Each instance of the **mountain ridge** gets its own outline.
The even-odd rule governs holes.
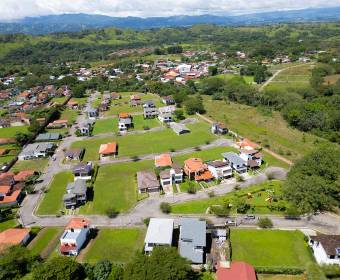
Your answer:
[[[285,23],[335,21],[340,21],[340,7],[334,7],[332,8],[318,8],[298,10],[279,11],[229,16],[221,16],[205,14],[206,15],[193,16],[181,15],[166,17],[151,17],[147,18],[133,17],[114,17],[102,15],[90,14],[66,14],[24,18],[15,22],[0,22],[0,33],[5,34],[20,33],[37,35],[60,32],[75,32],[87,29],[97,29],[113,27],[120,28],[145,29],[169,27],[180,27],[191,26],[197,24],[212,24],[230,26],[255,25],[259,25],[281,23]]]

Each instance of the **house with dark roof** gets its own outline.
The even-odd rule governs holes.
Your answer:
[[[171,129],[178,135],[187,134],[185,133],[190,133],[190,129],[189,129],[183,124],[174,122],[170,122],[170,124],[169,124]]]
[[[240,152],[239,156],[245,161],[246,161],[248,167],[251,168],[257,168],[261,166],[262,165],[263,157],[262,153],[261,153],[257,150],[247,150],[243,149],[245,150],[240,150]]]
[[[158,180],[157,175],[152,171],[141,171],[137,172],[137,183],[138,189],[140,193],[155,192],[159,192],[160,190],[160,184]]]
[[[228,178],[232,176],[232,169],[228,162],[220,160],[214,160],[216,161],[211,161],[207,163],[208,168],[211,173],[215,179],[224,179]]]
[[[55,143],[51,142],[42,142],[40,143],[35,143],[29,144],[23,148],[23,149],[19,155],[18,154],[18,159],[21,160],[29,160],[34,159],[47,157],[52,154],[54,150],[56,147]]]
[[[167,105],[174,105],[175,103],[175,101],[172,96],[166,96],[162,97],[162,102]]]
[[[63,197],[63,201],[66,209],[67,208],[75,207],[77,206],[86,203],[86,197],[87,189],[86,180],[80,179],[68,184],[66,188],[66,193]]]
[[[228,153],[223,153],[222,155],[224,159],[224,161],[228,162],[233,170],[235,170],[237,173],[242,174],[247,172],[247,162],[240,157],[240,156],[233,152],[226,152]]]
[[[88,162],[86,163],[83,162],[78,164],[73,168],[73,172],[75,180],[81,179],[86,180],[91,180],[92,176],[93,167],[91,162]]]
[[[154,107],[144,107],[143,110],[143,115],[145,119],[148,119],[157,117],[159,113],[158,109]]]
[[[220,123],[213,123],[211,127],[211,132],[214,134],[219,134],[223,135],[229,132],[228,131],[228,130],[226,126],[224,125],[226,124]]]
[[[85,150],[86,149],[80,148],[71,148],[65,151],[65,156],[66,160],[73,160],[80,161],[83,157]]]
[[[312,249],[313,253],[314,256],[317,262],[321,265],[329,265],[331,264],[340,265],[340,235],[328,235],[320,234],[322,235],[312,236],[309,239],[309,244]]]
[[[40,134],[36,137],[35,142],[44,142],[53,141],[57,141],[61,139],[61,134],[59,133],[42,133]]]
[[[193,218],[181,218],[179,221],[179,229],[180,231],[178,247],[179,245],[179,251],[180,255],[195,264],[201,264],[205,262],[206,235],[206,222]]]

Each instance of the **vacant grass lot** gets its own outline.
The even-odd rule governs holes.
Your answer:
[[[28,250],[29,248],[32,254],[38,255],[38,254],[42,257],[47,257],[52,250],[53,250],[55,246],[56,240],[60,234],[63,229],[61,228],[51,227],[53,228],[45,228],[40,231],[36,237],[32,240],[28,246]]]
[[[15,126],[17,127],[0,128],[0,138],[14,138],[16,133],[27,133],[28,126]]]
[[[65,120],[64,119],[68,120],[68,124],[70,125],[74,123],[76,121],[78,113],[78,111],[67,108],[63,110],[59,119]]]
[[[28,160],[18,160],[12,168],[11,171],[16,172],[18,172],[24,170],[31,170],[40,171],[40,172],[44,171],[46,167],[48,164],[48,159],[46,158],[40,158],[42,159]]]
[[[280,154],[289,159],[294,161],[316,148],[320,142],[326,143],[327,141],[310,134],[299,131],[288,126],[288,125],[279,112],[273,112],[270,114],[266,114],[253,107],[232,103],[227,104],[225,101],[220,101],[212,100],[208,97],[204,97],[205,107],[207,111],[206,115],[212,118],[212,119],[225,122],[230,129],[241,135],[261,144],[263,146],[267,146],[272,150]],[[215,109],[219,107],[219,111]]]
[[[66,191],[67,184],[73,181],[73,175],[71,171],[65,171],[59,173],[55,175],[47,191],[44,195],[43,199],[39,205],[37,212],[38,215],[53,215],[60,214],[60,210],[64,209],[63,203],[62,201],[62,197]]]
[[[201,122],[199,123],[186,125],[191,131],[191,133],[179,136],[170,129],[157,132],[153,132],[137,135],[129,135],[118,137],[112,137],[93,139],[83,141],[79,141],[72,144],[72,148],[81,147],[86,149],[84,161],[91,161],[98,160],[99,156],[98,153],[100,145],[101,144],[114,141],[118,141],[119,149],[118,156],[123,157],[129,157],[154,153],[158,153],[170,151],[171,149],[178,150],[190,147],[194,147],[216,139],[216,136],[212,135],[209,129],[209,125],[205,123]]]
[[[297,231],[264,230],[249,230],[233,229],[231,232],[232,256],[232,260],[236,260],[248,262],[254,266],[281,267],[292,267],[305,268],[307,263],[313,261],[313,260],[307,245],[304,240],[304,236],[301,232]]]
[[[237,191],[229,193],[223,196],[215,197],[207,199],[191,201],[186,202],[172,205],[172,213],[189,214],[204,214],[209,207],[214,206],[220,205],[222,206],[226,204],[226,202],[234,204],[233,201],[239,199],[246,199],[247,202],[251,207],[248,212],[250,213],[265,214],[279,214],[283,213],[274,208],[270,209],[271,205],[273,207],[277,206],[278,202],[271,202],[265,200],[272,196],[278,196],[282,193],[281,188],[281,181],[268,181],[268,182],[261,184],[248,187],[242,190]],[[247,198],[248,193],[252,193],[252,198]],[[232,209],[232,213],[236,213],[236,209]]]
[[[95,263],[101,260],[106,259],[111,261],[114,263],[125,263],[131,260],[131,259],[137,251],[142,250],[144,241],[145,231],[140,229],[100,229],[98,234],[94,240],[89,244],[89,248],[85,248],[86,252],[84,258],[81,260],[84,262],[91,263]]]

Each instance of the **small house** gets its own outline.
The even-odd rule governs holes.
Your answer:
[[[86,180],[82,179],[78,179],[78,180],[68,184],[66,188],[66,193],[63,197],[63,201],[66,209],[67,208],[76,207],[76,206],[81,205],[86,203],[87,195],[86,197],[87,189]]]
[[[239,149],[244,150],[255,150],[259,148],[259,145],[253,142],[246,138],[243,138],[243,139],[239,141],[236,143]]]
[[[157,178],[157,175],[152,171],[140,171],[138,172],[137,173],[137,184],[139,192],[139,193],[158,192],[160,191],[160,184]]]
[[[175,101],[172,96],[165,96],[163,97],[162,98],[162,103],[164,103],[166,105],[174,105],[175,103]]]
[[[11,228],[5,230],[0,233],[0,251],[12,246],[16,246],[21,245],[21,246],[26,245],[30,238],[30,230],[25,228]]]
[[[111,143],[102,144],[100,145],[99,154],[101,159],[106,158],[104,157],[109,157],[111,156],[116,157],[118,153],[117,144],[116,142],[109,142]]]
[[[207,163],[208,167],[209,170],[215,179],[224,179],[228,178],[232,176],[232,169],[228,162],[220,160],[214,160],[216,161],[211,161]]]
[[[159,113],[158,109],[154,107],[145,107],[147,108],[143,108],[143,115],[145,119],[148,119],[157,117]]]
[[[91,134],[92,128],[95,122],[96,121],[92,119],[88,119],[86,120],[80,124],[80,125],[78,129],[79,134],[85,136],[89,136]]]
[[[153,100],[146,100],[148,101],[144,101],[143,106],[143,108],[155,108],[156,107]]]
[[[178,135],[187,134],[185,133],[190,133],[190,129],[189,129],[183,124],[174,122],[170,122],[170,124],[169,124],[171,129]]]
[[[172,166],[172,160],[170,154],[161,154],[156,156],[155,157],[155,167],[160,168],[164,167],[168,167]]]
[[[118,116],[118,128],[120,132],[124,132],[131,128],[133,128],[133,120],[132,116],[126,113],[120,113]]]
[[[220,262],[217,266],[217,270],[216,275],[217,280],[231,280],[229,279],[236,280],[255,280],[257,279],[254,267],[251,266],[251,265],[244,262],[236,261],[232,261],[231,263],[228,261],[222,261],[224,262]]]
[[[85,152],[85,149],[81,148],[74,148],[66,150],[65,155],[66,160],[72,160],[81,161]]]
[[[181,218],[179,221],[179,231],[180,231],[178,244],[179,250],[180,255],[195,264],[201,264],[205,262],[206,233],[206,222],[193,218]]]
[[[228,133],[228,130],[226,126],[222,123],[213,123],[211,127],[211,132],[214,134],[219,134],[223,135]]]
[[[90,221],[82,218],[74,218],[70,220],[70,221],[60,239],[60,252],[65,255],[77,256],[85,243],[87,239],[90,232]]]
[[[165,113],[159,113],[158,117],[159,121],[163,122],[164,123],[168,123],[173,122],[173,118],[172,114],[168,112],[163,112]]]
[[[148,227],[144,243],[144,251],[148,254],[152,252],[154,247],[159,246],[171,246],[172,244],[174,224],[174,220],[172,219],[156,218],[151,218]]]
[[[340,235],[328,235],[320,234],[322,235],[312,236],[310,237],[309,242],[310,247],[312,248],[313,254],[318,264],[323,265],[340,265]]]
[[[223,153],[222,155],[225,161],[229,163],[233,171],[234,169],[237,173],[242,174],[247,172],[247,162],[240,157],[240,156],[233,152],[226,152],[228,153]]]
[[[21,160],[28,160],[47,157],[52,154],[54,150],[56,147],[55,143],[51,142],[43,142],[41,143],[37,143],[29,144],[23,148],[22,152],[18,155],[18,159]]]
[[[75,180],[81,179],[86,180],[91,180],[92,176],[93,169],[92,164],[91,162],[83,163],[83,162],[78,164],[73,168],[73,172]]]
[[[95,119],[99,116],[99,112],[98,109],[93,108],[89,108],[87,111],[88,118],[91,119]]]
[[[257,150],[240,150],[240,157],[245,161],[246,161],[248,167],[251,168],[257,168],[261,166],[263,157],[262,153],[261,153]]]

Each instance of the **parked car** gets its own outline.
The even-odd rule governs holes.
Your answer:
[[[237,224],[236,225],[236,220],[226,220],[225,225],[228,226],[236,226]]]
[[[244,219],[249,220],[254,220],[256,218],[255,215],[251,214],[247,214]]]

